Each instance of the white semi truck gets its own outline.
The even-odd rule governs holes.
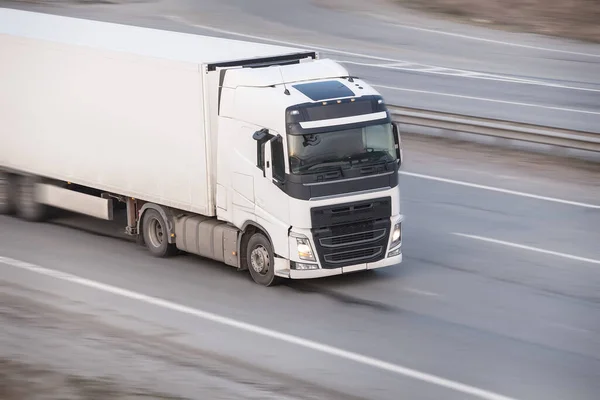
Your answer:
[[[50,208],[64,209],[110,221],[118,204],[126,208],[126,232],[137,237],[153,256],[166,257],[182,251],[217,260],[231,267],[249,271],[255,282],[269,286],[284,278],[314,278],[397,265],[402,261],[402,220],[398,174],[403,155],[400,136],[380,93],[333,61],[321,58],[313,51],[14,10],[0,8],[0,214],[12,214],[29,221],[44,221]]]

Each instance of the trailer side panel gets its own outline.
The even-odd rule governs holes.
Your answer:
[[[98,189],[207,215],[214,215],[207,179],[208,168],[206,154],[202,79],[199,64],[153,58],[118,52],[0,34],[0,138],[0,166],[59,180],[69,181]]]

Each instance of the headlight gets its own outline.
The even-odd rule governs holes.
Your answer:
[[[391,249],[397,246],[401,243],[402,239],[402,231],[401,222],[396,224],[395,224],[391,237],[390,249]]]
[[[311,245],[308,239],[304,238],[296,238],[298,255],[301,260],[310,261],[316,261]]]

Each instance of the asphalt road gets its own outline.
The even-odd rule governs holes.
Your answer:
[[[453,146],[430,139],[406,137],[408,158],[401,182],[406,220],[403,265],[382,270],[320,280],[289,282],[280,287],[264,288],[226,266],[190,255],[160,261],[120,235],[122,225],[68,216],[47,224],[32,224],[5,217],[0,218],[0,333],[0,367],[12,371],[9,382],[18,382],[31,370],[54,376],[55,388],[78,394],[101,390],[95,398],[136,398],[135,393],[155,398],[426,399],[596,399],[600,388],[600,205],[599,167],[570,164],[544,156],[528,157],[506,151],[490,153],[478,145]],[[506,194],[482,188],[432,180],[429,176],[513,190]],[[466,393],[463,385],[485,391],[477,396]],[[526,197],[522,191],[549,198]]]
[[[597,399],[600,384],[600,167],[572,161],[487,149],[481,146],[408,136],[405,140],[407,162],[401,179],[403,208],[407,218],[404,234],[404,264],[383,270],[315,281],[289,282],[277,288],[263,288],[226,266],[189,255],[160,261],[120,235],[121,225],[70,216],[45,224],[32,224],[0,216],[0,399],[53,398],[280,399]],[[227,30],[350,51],[361,56],[335,53],[336,58],[359,63],[348,65],[378,84],[396,88],[384,91],[391,101],[406,105],[423,104],[443,110],[497,116],[597,131],[598,114],[599,103],[597,92],[551,87],[550,83],[597,90],[600,84],[598,47],[551,39],[457,27],[449,22],[434,22],[384,8],[357,15],[350,0],[342,13],[338,8],[317,8],[309,2],[273,0],[207,2],[177,1],[82,5],[54,1],[55,6],[18,3],[11,4],[45,11],[196,32],[210,32],[196,25],[217,26]],[[416,30],[405,25],[531,46],[537,49]],[[399,70],[363,65],[391,63],[364,55],[406,61]],[[447,70],[427,70],[423,65],[473,71],[461,77],[447,75]],[[514,83],[515,78],[541,81],[545,84]],[[476,100],[457,96],[491,98]]]
[[[443,20],[436,20],[405,11],[385,0],[366,1],[360,0],[252,0],[167,0],[82,4],[69,1],[49,1],[44,5],[15,1],[0,1],[2,5],[117,22],[272,43],[291,44],[316,47],[326,56],[343,62],[353,74],[366,78],[378,87],[390,102],[398,105],[545,125],[600,133],[600,46],[541,36],[495,31],[479,27],[466,26]]]

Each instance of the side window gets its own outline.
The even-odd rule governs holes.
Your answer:
[[[285,161],[284,154],[283,141],[281,136],[278,136],[272,140],[271,145],[271,156],[273,168],[272,172],[273,178],[281,182],[285,181]]]

